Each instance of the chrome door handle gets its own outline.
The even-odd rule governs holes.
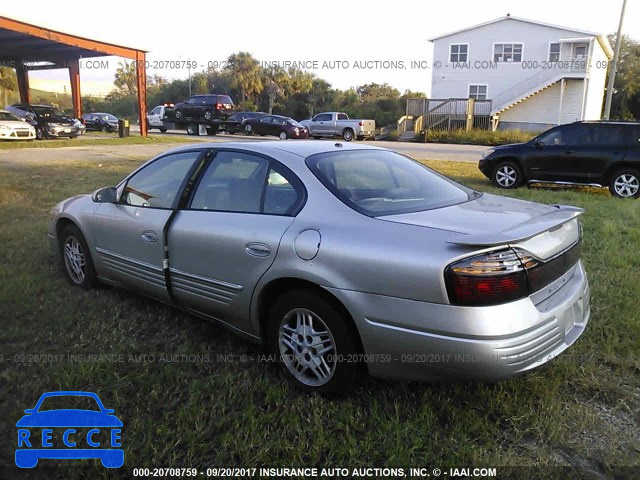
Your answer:
[[[149,230],[142,232],[142,239],[147,242],[152,243],[157,241],[157,236],[156,232]]]
[[[250,255],[258,257],[266,257],[270,255],[271,251],[269,246],[263,243],[256,242],[252,242],[245,245],[245,251]]]

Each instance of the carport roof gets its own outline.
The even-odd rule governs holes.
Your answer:
[[[142,49],[108,43],[53,30],[6,17],[0,15],[0,62],[32,63],[45,62],[56,64],[73,59],[107,56],[118,56],[131,59],[136,59],[136,52],[147,52]]]

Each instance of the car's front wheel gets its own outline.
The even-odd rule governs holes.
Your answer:
[[[97,281],[97,277],[88,246],[84,237],[76,225],[67,225],[61,232],[59,242],[60,254],[65,274],[72,285],[78,286],[88,290],[94,287]]]
[[[616,172],[611,176],[609,184],[609,189],[612,196],[623,198],[632,198],[636,199],[640,197],[640,174],[638,171],[631,169],[624,169]]]
[[[307,290],[295,290],[280,296],[271,308],[267,341],[270,352],[274,354],[283,367],[289,380],[297,387],[309,392],[314,392],[325,395],[333,395],[344,394],[354,388],[361,376],[361,364],[357,355],[358,349],[355,334],[349,327],[351,320],[323,296]]]
[[[518,165],[512,161],[504,161],[497,165],[493,172],[492,180],[495,185],[501,188],[511,189],[519,187],[524,181],[523,175]]]
[[[288,135],[286,131],[281,131],[279,134],[279,139],[282,140],[286,140],[288,137]]]

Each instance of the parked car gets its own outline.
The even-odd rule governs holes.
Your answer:
[[[24,120],[4,110],[0,110],[0,140],[31,140],[36,139],[35,128]]]
[[[225,120],[229,115],[233,113],[234,105],[232,99],[227,95],[221,95],[210,94],[206,95],[194,95],[185,101],[175,104],[174,111],[175,119],[179,121],[181,120],[194,119],[209,122],[216,119]]]
[[[244,111],[240,112],[236,112],[229,116],[225,123],[225,128],[228,134],[234,134],[240,132],[244,132],[245,121],[249,119],[258,119],[268,114],[261,112],[249,112]]]
[[[292,139],[305,139],[309,138],[309,134],[308,129],[292,118],[278,115],[264,115],[260,117],[244,119],[244,132],[249,135],[257,134],[263,136],[267,135],[278,136],[281,140]]]
[[[361,140],[375,136],[375,120],[370,120],[350,119],[346,113],[340,112],[325,112],[315,115],[312,119],[302,121],[301,124],[307,127],[314,138],[340,136],[346,141],[350,141],[354,139]]]
[[[95,113],[88,113],[83,115],[83,122],[87,130],[94,131],[99,131],[111,133],[118,131],[118,118],[112,114],[97,112]]]
[[[525,143],[493,147],[484,154],[478,165],[481,172],[500,188],[516,188],[525,183],[556,183],[570,185],[584,185],[608,187],[613,196],[624,198],[640,198],[640,123],[628,122],[584,121],[554,127]]]
[[[77,124],[75,119],[69,116],[52,106],[46,105],[15,104],[7,107],[7,111],[30,122],[34,125],[37,139],[64,137],[75,138],[80,134],[80,129]]]
[[[584,331],[589,318],[589,285],[580,257],[582,232],[578,219],[581,208],[546,205],[481,193],[449,179],[398,153],[376,147],[328,142],[239,142],[188,145],[171,150],[142,165],[116,185],[62,201],[51,210],[48,228],[49,248],[60,256],[66,276],[72,284],[87,289],[99,282],[139,291],[207,319],[215,320],[254,341],[264,344],[295,385],[307,390],[330,394],[348,391],[362,376],[364,366],[373,376],[412,379],[464,378],[495,381],[539,367],[572,345]]]
[[[166,104],[154,107],[147,115],[148,129],[158,129],[161,133],[165,133],[167,129],[163,121],[166,115],[166,108],[172,108],[173,110],[174,104]]]

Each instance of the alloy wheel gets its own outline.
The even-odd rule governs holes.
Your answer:
[[[496,172],[496,181],[500,186],[505,187],[511,187],[516,183],[517,179],[517,173],[515,169],[509,165],[502,165]]]
[[[635,196],[640,189],[640,181],[637,176],[629,173],[623,173],[617,177],[614,181],[614,189],[617,194],[621,197],[625,198],[629,198]]]
[[[319,387],[328,383],[334,375],[336,367],[336,343],[330,330],[321,318],[312,311],[302,308],[297,308],[288,312],[281,321],[278,336],[278,347],[283,363],[292,375],[302,384],[312,387]]]
[[[86,261],[84,252],[80,243],[75,237],[71,236],[66,239],[64,246],[64,261],[67,272],[74,283],[78,285],[82,284],[86,276]]]

